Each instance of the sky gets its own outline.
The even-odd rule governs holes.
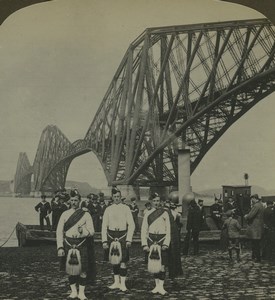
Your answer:
[[[11,180],[14,176],[19,152],[26,152],[32,165],[41,133],[46,126],[50,124],[58,126],[71,142],[84,137],[89,127],[118,66],[130,43],[147,27],[188,24],[243,19],[263,18],[262,14],[243,6],[211,0],[138,0],[134,1],[124,0],[55,0],[48,3],[37,4],[23,9],[11,15],[0,28],[0,63],[1,67],[0,84],[0,180]],[[247,113],[230,128],[209,151],[193,174],[191,179],[193,190],[199,190],[218,187],[224,184],[244,184],[243,173],[249,173],[249,183],[269,189],[275,188],[275,168],[274,155],[275,151],[274,106],[275,95],[273,94],[263,100]],[[94,154],[89,153],[74,159],[68,172],[68,179],[87,182],[96,187],[104,187],[107,183],[102,169]]]

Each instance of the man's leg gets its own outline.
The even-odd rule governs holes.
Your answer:
[[[155,294],[158,293],[159,283],[159,272],[158,274],[154,274],[155,283],[155,287],[151,292]]]
[[[256,258],[255,249],[255,244],[253,239],[251,239],[251,243],[252,253],[252,259],[255,259]]]
[[[39,218],[40,220],[40,229],[43,230],[44,230],[44,218],[40,212]]]
[[[111,286],[108,287],[111,289],[119,289],[120,287],[120,265],[113,265],[114,282]]]
[[[48,216],[46,217],[45,218],[48,230],[50,230],[51,229],[50,220]]]
[[[199,231],[192,231],[193,244],[194,250],[194,255],[198,255],[199,251]]]
[[[76,298],[78,296],[77,292],[77,288],[76,286],[79,276],[69,276],[69,282],[71,290],[71,294],[69,296],[69,300],[70,298],[72,299]]]
[[[240,244],[239,239],[234,239],[233,242],[233,249],[235,249],[237,257],[237,261],[240,262],[241,258],[240,260]]]
[[[161,271],[158,275],[159,280],[158,287],[158,294],[159,292],[162,296],[163,295],[167,294],[167,292],[164,288],[165,272],[165,266],[163,266],[161,267]]]
[[[80,274],[79,281],[79,288],[78,299],[83,300],[87,300],[87,298],[85,294],[85,290],[86,282],[87,281],[86,278],[87,277],[86,272],[85,274],[84,272]]]
[[[261,241],[262,240],[258,239],[256,240],[255,241],[255,250],[256,262],[261,262]]]
[[[126,263],[121,263],[120,266],[120,290],[123,291],[127,291],[127,288],[125,284],[127,273]]]
[[[183,255],[188,255],[189,247],[191,233],[190,230],[188,230],[184,239],[183,246]]]

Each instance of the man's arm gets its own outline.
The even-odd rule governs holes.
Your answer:
[[[169,247],[171,240],[171,229],[170,220],[169,216],[167,212],[164,213],[165,222],[166,234],[163,244],[163,246],[165,246]]]
[[[102,243],[106,243],[107,241],[107,231],[109,224],[109,213],[108,215],[109,209],[107,208],[104,213],[103,215],[102,226],[101,234],[102,238]]]
[[[40,207],[40,203],[39,203],[35,206],[35,210],[38,212]]]
[[[89,212],[87,212],[85,213],[86,221],[86,227],[89,232],[91,236],[93,236],[95,232],[92,218]]]
[[[142,247],[148,247],[148,244],[147,239],[149,226],[148,225],[148,217],[149,213],[145,214],[143,220],[141,228],[141,241]]]
[[[50,203],[48,201],[47,203],[47,215],[49,215],[50,214],[52,210],[51,209]]]
[[[63,248],[64,236],[64,232],[65,216],[65,211],[61,216],[59,220],[56,232],[57,249],[62,248]]]
[[[250,220],[252,219],[256,216],[259,210],[259,206],[258,205],[254,205],[251,209],[249,213],[246,215],[245,214],[245,218],[246,220]]]
[[[126,241],[131,243],[132,241],[133,236],[135,228],[135,224],[133,218],[130,208],[127,205],[126,208],[126,219],[128,227],[126,239]]]

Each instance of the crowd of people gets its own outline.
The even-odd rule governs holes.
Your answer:
[[[199,255],[199,235],[201,230],[207,229],[206,214],[202,199],[196,201],[194,193],[189,193],[185,200],[189,203],[186,224],[186,235],[181,249],[180,232],[183,226],[181,215],[178,209],[179,205],[170,199],[165,199],[161,202],[161,197],[155,192],[149,201],[145,203],[141,227],[138,219],[139,209],[134,196],[130,200],[131,204],[126,204],[119,189],[113,186],[111,198],[104,197],[103,192],[97,195],[90,193],[83,201],[77,190],[72,190],[70,194],[65,191],[56,193],[50,204],[42,195],[42,200],[35,208],[40,214],[40,222],[43,226],[44,218],[49,226],[49,215],[52,211],[52,229],[56,231],[58,255],[61,259],[63,269],[68,273],[71,290],[70,299],[77,298],[81,300],[86,300],[85,287],[87,283],[87,278],[95,278],[95,257],[93,236],[96,231],[101,231],[102,245],[105,260],[111,262],[114,281],[108,288],[127,292],[126,280],[127,276],[127,266],[130,262],[130,255],[129,250],[132,244],[134,232],[140,231],[141,245],[144,252],[148,270],[154,276],[155,286],[151,292],[155,294],[165,295],[167,293],[164,286],[167,269],[170,278],[174,278],[182,274],[181,261],[181,254],[188,255],[192,241],[194,255]],[[251,196],[251,209],[243,217],[246,223],[245,229],[247,238],[251,241],[252,259],[259,263],[263,259],[275,260],[275,211],[272,200],[264,204],[257,194]],[[221,199],[216,198],[214,203],[210,208],[210,214],[217,227],[221,230],[221,235],[225,234],[229,259],[233,261],[233,251],[236,252],[237,261],[240,261],[241,243],[241,233],[242,227],[239,221],[239,214],[233,199],[229,198],[225,205],[221,205]]]
[[[56,231],[59,220],[63,212],[71,208],[70,197],[67,191],[64,189],[60,191],[56,191],[50,203],[46,199],[46,195],[42,194],[41,197],[41,201],[35,206],[35,210],[39,213],[39,221],[41,230],[45,230],[45,221],[47,230]],[[100,192],[97,194],[93,193],[89,193],[85,198],[81,200],[80,205],[81,208],[86,208],[89,212],[92,217],[95,231],[100,232],[101,231],[103,216],[105,209],[113,203],[113,198],[104,196],[104,193]],[[136,198],[132,197],[128,205],[131,211],[135,224],[135,232],[139,232],[139,228],[138,219],[139,209],[136,203]],[[121,202],[125,204],[125,198],[122,198]],[[50,215],[51,217],[51,223],[50,220]]]
[[[210,206],[210,217],[214,223],[217,229],[221,230],[221,246],[223,250],[227,249],[230,261],[233,261],[233,252],[236,252],[236,257],[237,261],[241,260],[240,256],[241,248],[241,237],[245,237],[251,244],[252,253],[251,258],[259,263],[263,259],[275,261],[275,210],[273,200],[268,200],[264,203],[257,194],[251,195],[250,209],[245,213],[242,212],[231,196],[224,204],[222,200],[215,197],[214,204]],[[183,254],[188,254],[190,240],[193,240],[193,254],[197,256],[199,249],[199,231],[207,229],[205,209],[204,211],[203,200],[195,201],[193,192],[189,204],[186,229],[187,233],[184,240]]]

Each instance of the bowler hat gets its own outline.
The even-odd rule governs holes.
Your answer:
[[[266,202],[267,205],[272,205],[273,203],[274,202],[270,199],[266,200]]]

